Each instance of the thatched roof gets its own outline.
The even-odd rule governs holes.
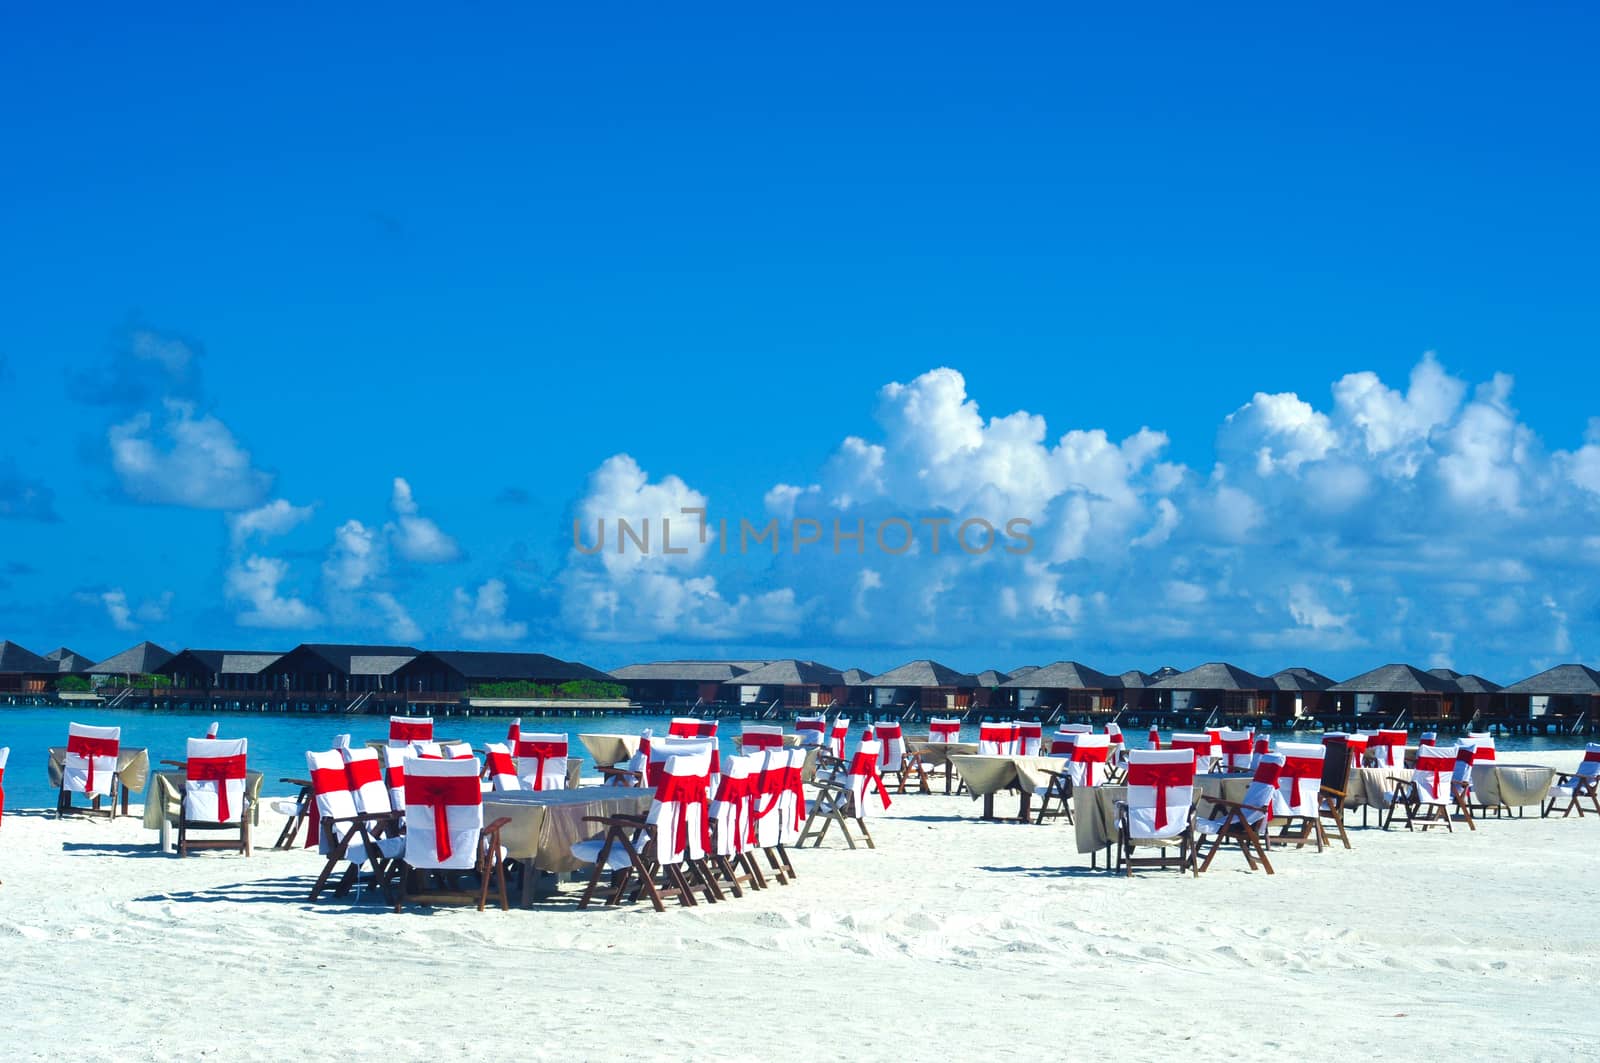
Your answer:
[[[1502,689],[1500,685],[1475,674],[1463,674],[1447,668],[1428,669],[1430,675],[1454,683],[1458,690],[1464,693],[1495,693]]]
[[[1591,695],[1600,694],[1600,672],[1580,664],[1563,664],[1505,687],[1503,692],[1510,694],[1555,695]]]
[[[875,687],[917,688],[974,687],[979,685],[976,678],[970,674],[962,673],[930,660],[916,660],[900,666],[866,681],[864,685]]]
[[[871,673],[859,668],[848,668],[841,673],[846,686],[867,686],[873,677]]]
[[[1452,693],[1457,689],[1452,681],[1440,678],[1409,665],[1401,664],[1389,664],[1338,683],[1328,689],[1332,692],[1374,693]]]
[[[720,683],[727,682],[766,664],[766,662],[688,661],[667,661],[634,664],[613,670],[610,674],[613,678],[625,681],[638,681]]]
[[[759,686],[844,686],[844,677],[836,668],[810,660],[786,659],[773,662],[736,677],[728,682],[738,685]]]
[[[435,661],[470,681],[525,680],[565,681],[584,680],[609,681],[613,678],[607,673],[578,662],[566,661],[546,654],[534,653],[489,651],[432,651],[421,654],[413,663],[423,668]]]
[[[986,669],[976,675],[977,685],[986,688],[990,688],[1002,686],[1012,677],[1008,674],[994,669]]]
[[[1121,674],[1118,678],[1122,687],[1128,689],[1139,689],[1151,686],[1155,681],[1155,677],[1148,673],[1135,669]]]
[[[0,641],[0,673],[44,674],[57,672],[57,665],[10,641]]]
[[[149,641],[144,641],[112,657],[98,663],[89,669],[91,674],[112,675],[131,675],[154,674],[173,657],[173,653]]]
[[[1024,665],[1013,669],[1010,673],[1010,678],[1014,680],[1035,671],[1039,671],[1039,666],[1033,665]]]
[[[185,649],[161,666],[159,670],[162,674],[173,675],[184,669],[196,669],[212,674],[257,675],[282,657],[283,653],[270,651],[244,651]]]
[[[1276,688],[1275,684],[1270,680],[1225,662],[1211,662],[1186,671],[1158,679],[1153,685],[1162,689],[1205,691],[1214,690],[1237,691],[1262,691]]]
[[[1125,685],[1121,679],[1098,671],[1075,661],[1059,661],[1010,680],[1004,685],[1011,688],[1044,689],[1085,689],[1108,690],[1120,689]]]
[[[1334,685],[1334,680],[1309,668],[1299,667],[1292,667],[1275,673],[1268,678],[1277,689],[1295,691],[1326,691]]]
[[[63,646],[45,655],[45,660],[55,662],[59,674],[86,674],[93,667],[94,661]]]

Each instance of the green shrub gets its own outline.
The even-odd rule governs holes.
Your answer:
[[[55,687],[58,692],[77,692],[81,693],[90,691],[90,682],[86,677],[75,675],[69,675],[61,678],[56,681]]]
[[[626,696],[626,688],[620,684],[585,679],[565,682],[560,684],[542,684],[529,681],[516,681],[480,684],[470,687],[467,692],[469,697],[488,698],[567,699],[597,700],[602,699],[619,699]]]

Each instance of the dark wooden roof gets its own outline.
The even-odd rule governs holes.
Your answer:
[[[667,661],[634,664],[613,670],[610,674],[613,678],[626,681],[710,682],[721,683],[729,681],[767,663],[763,662],[691,661]]]
[[[1502,692],[1512,694],[1557,695],[1591,695],[1600,694],[1600,672],[1581,664],[1570,663],[1557,666],[1505,687]]]
[[[1475,674],[1463,674],[1447,668],[1428,669],[1430,675],[1453,683],[1463,693],[1494,693],[1502,689],[1500,685]]]
[[[152,642],[144,641],[112,657],[98,663],[89,669],[90,674],[121,675],[154,674],[173,657],[173,653]]]
[[[1278,689],[1304,691],[1325,691],[1334,685],[1334,680],[1309,668],[1299,667],[1292,667],[1276,673],[1268,678]]]
[[[1447,693],[1458,692],[1453,683],[1406,664],[1389,664],[1338,683],[1328,689],[1332,692],[1375,693]]]
[[[755,686],[838,686],[845,685],[843,674],[833,667],[811,660],[786,659],[775,661],[742,674],[728,681],[733,684]]]
[[[612,677],[607,673],[578,662],[572,662],[539,653],[484,651],[427,651],[404,667],[426,667],[428,663],[435,661],[466,679],[483,681],[498,680],[549,680],[562,682],[580,680],[610,681]]]
[[[1012,677],[1008,674],[992,668],[976,674],[977,685],[981,687],[990,688],[1002,686]]]
[[[1163,689],[1206,691],[1212,690],[1235,691],[1262,691],[1276,689],[1276,684],[1271,680],[1225,662],[1212,662],[1156,680],[1153,686]]]
[[[860,668],[848,668],[841,673],[846,686],[859,686],[868,685],[869,681],[873,678],[872,674]]]
[[[1004,685],[1009,688],[1044,689],[1086,689],[1109,690],[1122,689],[1125,685],[1122,679],[1101,672],[1075,661],[1059,661],[1013,678]]]
[[[865,685],[875,687],[918,688],[974,687],[979,685],[975,676],[960,672],[933,661],[924,659],[909,662],[866,681]]]
[[[1130,689],[1137,689],[1151,686],[1156,681],[1154,676],[1136,669],[1121,674],[1118,678],[1123,688]]]
[[[278,661],[284,654],[279,651],[233,650],[185,649],[174,656],[158,669],[158,673],[172,676],[186,670],[196,670],[219,675],[257,675]]]
[[[287,672],[296,670],[307,657],[313,658],[312,665],[318,662],[336,672],[346,675],[391,675],[422,653],[414,647],[346,644],[302,644],[280,657],[269,670]]]
[[[0,672],[15,674],[29,674],[38,675],[55,673],[59,670],[56,663],[39,656],[19,645],[9,641],[0,641]]]

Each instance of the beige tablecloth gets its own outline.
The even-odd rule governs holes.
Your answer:
[[[782,746],[786,748],[795,748],[800,746],[802,737],[798,734],[787,733],[782,735]],[[736,748],[742,752],[743,748],[742,735],[736,735],[733,740]]]
[[[933,766],[949,764],[953,756],[977,754],[979,747],[977,743],[957,742],[944,743],[907,739],[907,749],[919,754],[926,765]]]
[[[1126,800],[1127,786],[1119,784],[1077,788],[1074,794],[1074,823],[1077,851],[1081,854],[1091,854],[1117,843],[1115,803]],[[1229,793],[1235,780],[1219,776],[1212,776],[1218,791],[1224,799],[1236,799]],[[1194,791],[1197,800],[1202,794],[1207,776],[1196,776],[1199,781]],[[1209,810],[1202,804],[1202,813]],[[1244,795],[1241,787],[1238,798]]]
[[[584,866],[572,857],[570,850],[574,843],[596,835],[603,828],[584,821],[585,817],[621,814],[643,814],[648,811],[654,793],[652,789],[592,786],[558,791],[515,791],[485,794],[484,812],[486,824],[504,816],[512,821],[501,831],[501,842],[511,858],[530,861],[539,870],[550,872],[573,872]]]
[[[1243,802],[1252,778],[1249,774],[1232,773],[1232,774],[1208,773],[1196,775],[1196,785],[1199,802],[1198,813],[1202,816],[1212,816],[1210,802],[1204,799],[1213,798],[1235,802]]]
[[[611,767],[629,760],[637,753],[642,738],[637,734],[603,733],[578,734],[579,740],[598,767]]]
[[[120,747],[116,773],[123,788],[130,793],[142,791],[146,786],[149,769],[148,751],[144,748],[131,747]],[[47,772],[51,788],[60,789],[67,747],[49,747]]]
[[[1380,809],[1385,807],[1384,795],[1393,791],[1396,782],[1410,782],[1415,772],[1409,768],[1352,767],[1347,778],[1345,805],[1347,810],[1365,807]]]
[[[181,804],[186,777],[183,771],[165,770],[152,773],[144,800],[143,826],[148,829],[161,829],[164,825],[176,825],[181,811]],[[251,825],[259,826],[259,803],[263,777],[260,771],[247,770],[245,792],[251,804]]]
[[[1039,756],[996,756],[973,754],[956,754],[949,758],[967,785],[974,799],[996,793],[1014,784],[1031,793],[1045,787],[1050,780],[1048,772],[1060,772],[1063,767],[1062,759]]]
[[[1546,766],[1493,762],[1476,764],[1472,768],[1472,786],[1476,799],[1489,806],[1502,805],[1513,807],[1544,804],[1555,778],[1555,769]]]

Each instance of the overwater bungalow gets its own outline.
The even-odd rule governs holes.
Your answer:
[[[279,651],[186,649],[159,666],[155,673],[169,677],[174,696],[189,694],[210,698],[213,694],[250,693],[262,694],[272,692],[273,686],[265,671],[284,655]]]
[[[918,710],[928,713],[965,712],[974,707],[974,696],[977,686],[977,678],[930,660],[923,659],[909,662],[870,679],[864,684],[872,690],[872,707],[878,711],[897,710],[901,711]]]
[[[396,685],[414,702],[456,702],[475,688],[498,684],[529,684],[550,688],[581,680],[610,683],[617,682],[610,674],[579,662],[566,661],[543,653],[485,651],[441,651],[423,651],[395,672]]]
[[[162,667],[175,656],[172,652],[150,641],[143,641],[111,657],[97,663],[88,670],[89,675],[104,677],[104,685],[117,685],[117,681],[131,685],[139,678],[157,675]]]
[[[839,703],[839,707],[858,708],[870,708],[872,704],[873,690],[868,684],[874,677],[872,673],[854,666],[842,672],[845,688],[845,696]]]
[[[93,660],[84,655],[75,652],[63,646],[45,655],[45,660],[56,662],[58,675],[87,675],[94,664]]]
[[[1333,704],[1327,692],[1335,683],[1332,678],[1305,667],[1290,667],[1267,677],[1275,688],[1271,715],[1275,720],[1288,721],[1304,716],[1313,717]]]
[[[1004,686],[1014,694],[1016,711],[1050,713],[1058,709],[1070,716],[1112,714],[1116,711],[1120,695],[1126,690],[1122,679],[1101,672],[1075,661],[1059,661],[1013,677]]]
[[[1328,691],[1334,698],[1336,712],[1342,717],[1377,716],[1380,723],[1445,723],[1455,719],[1455,698],[1459,692],[1454,683],[1406,664],[1389,664],[1333,685]]]
[[[1220,720],[1255,720],[1269,717],[1277,687],[1273,681],[1226,662],[1211,662],[1155,681],[1154,688],[1163,692],[1163,708],[1175,712],[1202,712],[1214,710]]]
[[[624,685],[630,698],[644,704],[689,705],[700,703],[709,705],[720,703],[730,695],[724,684],[770,662],[762,660],[720,661],[704,660],[679,660],[631,664],[609,672],[614,680]]]
[[[990,668],[975,674],[976,684],[974,692],[974,707],[979,710],[1011,711],[1013,706],[1009,691],[1002,690],[1003,685],[1011,678],[1011,674]]]
[[[836,705],[844,705],[848,692],[843,673],[833,667],[811,660],[785,659],[772,662],[742,674],[724,685],[732,688],[733,700],[744,706],[767,706],[775,703],[790,711],[824,710]]]
[[[57,673],[57,665],[11,641],[0,641],[0,693],[20,693],[24,694],[47,693],[52,689]]]
[[[331,644],[301,644],[278,658],[263,670],[262,676],[272,689],[292,700],[314,701],[332,699],[366,700],[363,696],[399,694],[398,670],[421,654],[417,648],[406,646]]]
[[[1122,673],[1116,677],[1121,686],[1118,701],[1119,709],[1131,711],[1152,711],[1160,708],[1160,692],[1154,688],[1156,676],[1136,669]]]
[[[1430,675],[1455,685],[1455,716],[1458,720],[1470,722],[1475,719],[1497,719],[1505,715],[1505,699],[1501,694],[1502,686],[1475,674],[1463,674],[1448,668],[1435,668],[1428,671]]]
[[[1501,692],[1506,714],[1513,718],[1536,721],[1547,719],[1573,729],[1592,724],[1600,715],[1600,672],[1582,664],[1571,663],[1560,665],[1505,687]]]

